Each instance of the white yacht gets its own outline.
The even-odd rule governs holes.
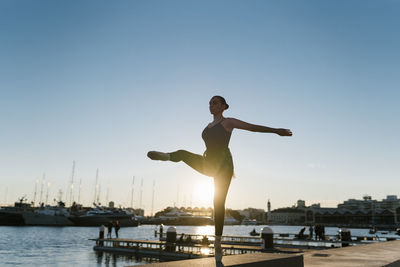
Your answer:
[[[69,219],[70,215],[66,208],[63,202],[59,201],[56,206],[44,206],[37,209],[33,211],[27,212],[23,212],[22,214],[25,224],[25,225],[46,226],[70,226],[74,223]]]

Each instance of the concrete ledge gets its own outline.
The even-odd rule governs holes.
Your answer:
[[[250,253],[248,254],[236,255],[228,256],[224,256],[222,260],[222,264],[216,265],[215,259],[213,257],[198,259],[175,261],[141,265],[139,266],[148,267],[197,267],[226,266],[224,267],[233,266],[242,266],[259,267],[263,266],[274,267],[303,267],[303,255],[297,254],[281,254],[259,253]]]
[[[239,255],[227,256],[223,257],[222,265],[216,265],[214,258],[206,258],[186,260],[166,262],[144,265],[140,265],[147,267],[189,267],[230,266],[245,266],[256,267],[260,266],[279,267],[318,267],[322,266],[327,267],[336,267],[340,266],[353,267],[400,267],[400,241],[390,241],[371,244],[353,246],[342,248],[309,251],[302,254],[283,254],[261,253],[252,253]]]
[[[309,267],[318,267],[322,266],[331,267],[343,266],[350,267],[360,266],[367,267],[379,267],[383,266],[388,267],[400,267],[400,241],[389,241],[378,243],[365,245],[361,245],[342,248],[324,250],[312,251],[304,253],[304,266]]]

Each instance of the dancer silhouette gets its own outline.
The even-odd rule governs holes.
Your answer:
[[[209,108],[210,112],[213,116],[213,121],[202,131],[202,137],[206,146],[206,150],[203,155],[194,154],[185,150],[180,150],[168,153],[153,151],[148,152],[147,156],[153,160],[157,160],[178,162],[182,161],[197,171],[203,174],[214,178],[214,211],[215,233],[215,242],[214,244],[216,261],[220,263],[222,259],[221,237],[223,232],[225,209],[225,202],[227,194],[233,174],[233,165],[232,156],[229,149],[229,142],[233,129],[241,129],[255,132],[274,133],[283,136],[292,136],[292,132],[288,129],[278,128],[272,128],[264,126],[251,124],[234,118],[227,118],[223,117],[223,112],[230,107],[222,96],[213,96],[209,103]]]

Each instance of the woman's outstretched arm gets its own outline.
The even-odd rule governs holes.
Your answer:
[[[224,122],[224,127],[229,131],[231,131],[236,128],[255,132],[272,133],[279,134],[277,135],[284,136],[292,136],[292,132],[288,129],[278,128],[272,128],[264,126],[251,124],[234,118],[227,118],[225,124]]]

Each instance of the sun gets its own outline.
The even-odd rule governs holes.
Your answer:
[[[204,181],[199,181],[195,182],[194,187],[194,200],[200,204],[202,206],[211,206],[213,202],[214,190],[214,184],[212,180],[202,180]]]

